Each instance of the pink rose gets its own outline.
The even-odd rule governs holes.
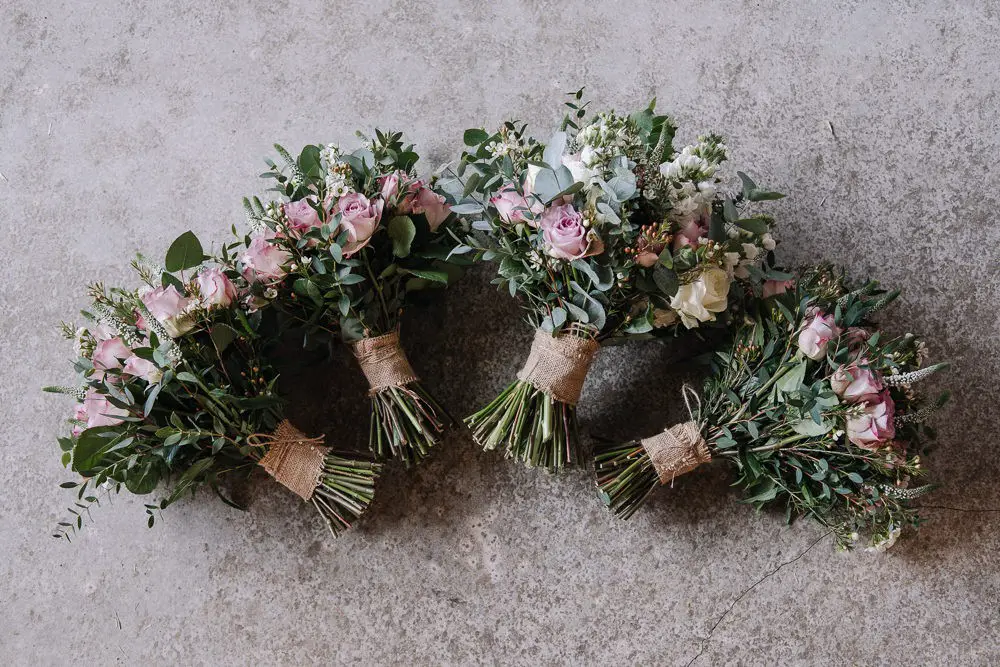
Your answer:
[[[826,354],[828,343],[839,336],[841,332],[834,322],[834,317],[817,312],[805,325],[798,338],[798,347],[808,358],[816,360],[823,358]]]
[[[174,285],[153,289],[142,295],[142,301],[150,312],[163,326],[171,337],[176,337],[184,334],[194,326],[194,321],[186,311],[191,301],[180,294]]]
[[[887,390],[877,396],[878,401],[866,403],[861,414],[855,417],[848,418],[846,430],[849,440],[856,445],[868,449],[877,449],[884,441],[891,440],[895,437],[895,433],[893,421],[894,415],[894,404]]]
[[[162,377],[162,373],[153,362],[134,355],[127,359],[121,373],[141,378],[152,384],[159,382]]]
[[[128,412],[111,404],[106,398],[94,389],[88,389],[85,396],[84,407],[87,417],[87,427],[91,428],[99,426],[111,426],[123,423],[122,417],[127,416]]]
[[[541,202],[530,194],[529,190],[525,188],[524,195],[519,194],[513,185],[508,184],[501,189],[490,199],[490,203],[496,208],[500,218],[506,222],[514,224],[524,222],[535,228],[538,224],[536,218],[545,209]]]
[[[674,237],[673,248],[675,250],[685,246],[698,247],[700,238],[707,237],[709,231],[708,226],[708,219],[701,216],[693,216],[682,221],[679,225]]]
[[[241,255],[240,260],[243,265],[243,274],[246,279],[255,282],[262,281],[269,282],[279,280],[285,276],[287,272],[285,266],[292,258],[292,254],[277,245],[270,242],[270,240],[276,238],[276,234],[270,230],[253,239],[245,252]]]
[[[418,182],[418,188],[415,193],[408,195],[402,204],[407,206],[410,212],[417,214],[423,214],[427,220],[431,232],[435,232],[450,214],[450,208],[444,197]]]
[[[400,178],[400,171],[395,172],[382,176],[378,182],[381,190],[381,196],[384,201],[388,203],[396,196],[399,190]]]
[[[289,228],[300,234],[307,232],[311,229],[323,225],[319,215],[309,202],[315,203],[315,197],[308,197],[301,200],[286,203],[282,206],[287,219]]]
[[[602,241],[583,226],[583,216],[568,204],[550,207],[543,212],[539,223],[548,252],[553,257],[569,260],[574,260],[601,253],[604,249]]]
[[[90,333],[95,340],[99,341],[114,337],[115,333],[110,328],[99,322],[96,326],[89,328]]]
[[[763,298],[768,298],[772,296],[784,294],[788,289],[793,288],[795,284],[795,280],[778,281],[780,280],[766,280],[763,285]]]
[[[879,376],[868,367],[869,360],[862,358],[848,365],[842,365],[835,371],[830,380],[831,387],[835,393],[849,403],[860,403],[873,401],[877,399],[879,394],[883,389],[883,384]]]
[[[237,291],[235,286],[218,266],[205,269],[198,274],[197,279],[202,303],[207,307],[219,306],[228,307],[237,296]]]
[[[348,232],[348,241],[343,248],[345,256],[349,256],[361,250],[367,245],[377,229],[382,213],[384,204],[381,199],[371,202],[363,194],[352,192],[339,199],[334,211],[341,213],[341,229]]]
[[[99,341],[95,347],[92,357],[94,367],[100,372],[100,376],[103,377],[105,371],[121,368],[122,361],[128,358],[132,355],[132,351],[125,345],[121,338],[116,337]]]

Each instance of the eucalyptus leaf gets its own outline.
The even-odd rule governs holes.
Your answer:
[[[463,135],[464,145],[472,147],[477,146],[488,140],[490,136],[485,130],[478,128],[466,129]]]
[[[824,435],[832,429],[830,423],[817,424],[812,418],[801,420],[792,425],[792,430],[797,433],[803,435],[813,437]]]
[[[567,143],[567,132],[557,131],[550,139],[543,153],[543,161],[552,169],[562,165],[562,157],[565,151]]]
[[[178,237],[170,246],[165,257],[165,269],[170,272],[175,272],[194,267],[200,265],[204,259],[204,253],[201,243],[193,232],[187,231]]]

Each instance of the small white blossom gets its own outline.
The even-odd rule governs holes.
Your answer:
[[[334,143],[330,143],[320,150],[320,157],[328,166],[328,167],[333,165],[338,161],[341,151],[338,145]]]

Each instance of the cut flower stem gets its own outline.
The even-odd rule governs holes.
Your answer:
[[[418,380],[403,386],[395,386],[382,389],[371,395],[370,448],[377,458],[398,458],[408,466],[420,461],[428,455],[431,449],[440,439],[445,427],[450,420],[442,407],[423,387]]]
[[[543,467],[553,471],[576,464],[579,458],[576,408],[553,398],[527,381],[517,379],[507,387],[489,404],[464,420],[472,430],[475,440],[486,450],[494,450],[502,447],[507,458],[516,458],[531,467]]]

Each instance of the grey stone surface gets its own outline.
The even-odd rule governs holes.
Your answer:
[[[808,547],[822,533],[808,522],[786,528],[778,515],[757,516],[734,500],[726,470],[709,467],[683,478],[628,524],[604,513],[584,472],[552,477],[477,450],[465,430],[454,429],[433,461],[412,472],[393,469],[382,481],[376,506],[359,530],[333,542],[309,510],[269,483],[260,485],[251,511],[239,514],[204,494],[169,509],[152,531],[144,525],[141,499],[121,496],[70,546],[48,537],[67,502],[55,441],[71,402],[38,392],[43,384],[70,381],[69,348],[55,328],[82,306],[85,281],[127,279],[127,259],[140,248],[157,255],[184,229],[219,240],[241,217],[238,197],[261,187],[255,176],[271,142],[349,141],[356,126],[404,128],[434,167],[459,146],[461,129],[515,114],[545,131],[557,120],[562,93],[587,83],[595,103],[629,109],[654,96],[679,119],[685,138],[711,128],[729,136],[734,162],[790,197],[776,206],[782,231],[781,256],[791,264],[827,258],[906,289],[892,328],[927,332],[934,355],[956,362],[948,381],[958,398],[939,418],[941,441],[932,466],[945,485],[932,504],[998,509],[996,427],[1000,369],[997,186],[1000,181],[1000,19],[994,2],[629,2],[297,2],[294,10],[272,2],[72,2],[5,0],[0,15],[0,191],[3,215],[0,466],[6,479],[0,509],[0,664],[687,664],[703,650],[695,664],[892,664],[983,665],[1000,663],[1000,514],[928,510],[926,527],[884,556],[836,553],[828,540],[739,594]],[[407,317],[413,363],[454,414],[465,414],[501,388],[525,357],[530,335],[511,300],[494,297],[486,272],[477,272],[441,301]],[[666,348],[649,345],[603,352],[585,388],[582,426],[593,434],[622,438],[649,433],[680,412],[676,391],[683,376]],[[313,426],[345,440],[363,438],[364,405],[356,372],[347,357],[292,390]]]

